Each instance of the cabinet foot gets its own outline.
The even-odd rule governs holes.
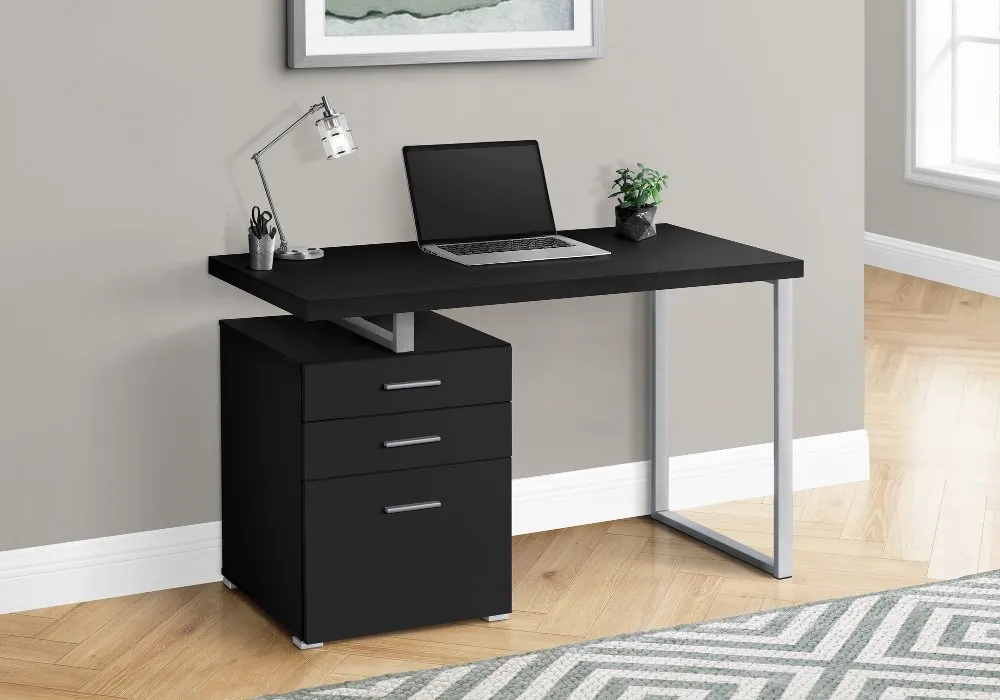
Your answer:
[[[496,622],[508,620],[510,617],[509,613],[505,614],[490,616],[486,616],[481,618],[488,622]]]
[[[230,590],[235,590],[238,588],[232,582],[227,579],[228,578],[223,577],[222,580],[223,585]]]
[[[321,648],[323,645],[323,643],[308,644],[294,636],[291,638],[292,642],[298,649],[303,650],[308,650]]]

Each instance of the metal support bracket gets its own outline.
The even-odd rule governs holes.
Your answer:
[[[659,522],[781,579],[792,577],[793,490],[792,425],[792,280],[771,281],[774,289],[773,303],[774,375],[774,556],[769,556],[670,510],[669,491],[669,464],[667,411],[668,363],[668,291],[653,292],[652,315],[653,357],[652,458],[650,493],[651,518]]]
[[[396,353],[406,353],[413,352],[415,347],[415,329],[414,314],[410,312],[381,316],[375,316],[370,319],[362,317],[352,317],[332,321],[338,325],[378,344]]]

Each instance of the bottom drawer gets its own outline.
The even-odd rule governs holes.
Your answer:
[[[502,459],[304,483],[304,642],[314,643],[511,612],[511,486],[510,459]]]

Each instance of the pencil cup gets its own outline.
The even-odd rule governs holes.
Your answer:
[[[250,265],[251,269],[259,271],[268,271],[272,269],[276,242],[275,238],[269,235],[265,235],[258,239],[255,235],[248,234],[250,261]]]

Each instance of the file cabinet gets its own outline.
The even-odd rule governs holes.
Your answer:
[[[340,639],[479,617],[501,617],[511,611],[511,347],[505,342],[435,313],[417,313],[415,353],[395,354],[333,324],[301,321],[289,316],[220,321],[223,577],[292,633],[294,641],[302,648]]]

